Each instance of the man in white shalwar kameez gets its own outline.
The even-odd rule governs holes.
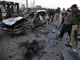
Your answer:
[[[58,30],[60,27],[62,19],[62,16],[59,9],[57,9],[55,15],[53,19],[53,23],[56,27]]]

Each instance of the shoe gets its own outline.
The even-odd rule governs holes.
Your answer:
[[[57,37],[58,38],[64,38],[59,35]]]
[[[59,41],[63,41],[63,39],[61,38],[56,39]]]
[[[67,43],[70,43],[70,41],[67,41]]]
[[[65,46],[69,47],[73,47],[71,45],[67,44],[65,44]]]

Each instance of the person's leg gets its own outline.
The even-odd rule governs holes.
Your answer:
[[[78,25],[74,25],[72,26],[71,37],[70,44],[73,48],[74,47],[76,46],[75,42],[76,44],[76,40],[74,31],[77,29]]]
[[[62,38],[65,32],[65,26],[66,28],[65,23],[62,27],[62,28],[60,32],[59,38]]]
[[[1,17],[0,16],[0,21],[2,21]]]
[[[69,27],[67,33],[68,31],[69,38],[71,36],[72,26],[73,25],[69,25],[66,27]]]

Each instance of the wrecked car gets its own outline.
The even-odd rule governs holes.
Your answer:
[[[38,10],[38,11],[30,13],[30,14],[26,16],[26,15],[23,17],[10,18],[5,20],[3,20],[3,24],[1,29],[0,27],[0,31],[1,30],[11,33],[9,34],[21,34],[19,33],[27,34],[31,33],[32,29],[36,27],[36,26],[40,26],[41,25],[46,24],[46,23],[49,18],[45,10]]]

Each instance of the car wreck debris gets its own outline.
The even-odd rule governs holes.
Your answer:
[[[47,20],[49,19],[47,14],[45,10],[39,10],[35,12],[33,12],[27,16],[22,17],[10,18],[3,21],[3,27],[1,28],[0,29],[4,31],[9,32],[11,34],[21,34],[19,33],[27,34],[31,33],[32,29],[38,26],[40,26],[44,24],[46,24]]]

